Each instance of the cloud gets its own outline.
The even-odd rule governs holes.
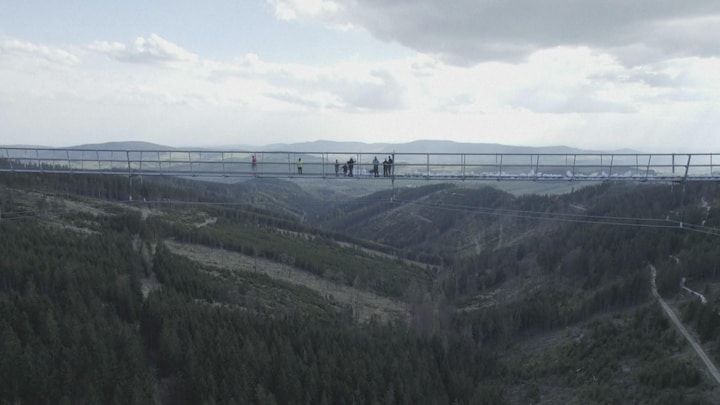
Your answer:
[[[26,61],[31,60],[48,66],[52,65],[61,66],[71,66],[79,63],[79,58],[74,54],[69,51],[57,47],[53,47],[31,43],[12,38],[0,39],[0,61],[11,59],[22,59]]]
[[[464,94],[460,93],[439,101],[438,105],[435,109],[435,111],[442,112],[456,112],[460,113],[467,112],[478,113],[482,114],[482,111],[476,111],[474,108],[476,101],[475,97],[471,94]]]
[[[391,73],[381,70],[375,70],[359,77],[345,76],[339,76],[330,71],[320,70],[312,77],[294,76],[292,72],[286,71],[277,76],[270,74],[264,77],[267,84],[279,90],[264,94],[274,99],[298,106],[306,107],[310,111],[333,110],[355,113],[378,111],[397,111],[404,107],[405,87]]]
[[[523,89],[517,92],[512,99],[508,100],[509,104],[515,107],[521,107],[537,113],[631,113],[637,111],[630,105],[626,104],[604,99],[595,94],[593,90],[588,88],[580,88],[570,92],[566,90],[554,92],[546,88],[535,87],[531,88]]]
[[[323,107],[327,106],[325,103],[318,101],[312,99],[308,97],[304,97],[300,95],[289,92],[284,92],[282,93],[267,93],[266,95],[274,99],[287,103],[292,104],[312,110],[316,110]]]
[[[607,83],[640,83],[651,87],[666,88],[680,87],[683,85],[681,77],[675,77],[667,72],[661,72],[644,69],[638,69],[628,72],[604,72],[596,74],[592,74],[588,75],[588,79]]]
[[[194,62],[198,60],[198,56],[167,40],[154,33],[146,39],[141,37],[136,38],[134,42],[128,45],[117,42],[96,41],[87,47],[94,52],[106,55],[119,61],[126,62],[146,64],[168,63],[175,62]]]
[[[407,92],[406,85],[399,76],[403,73],[396,74],[381,64],[344,63],[319,67],[295,64],[281,64],[264,61],[257,54],[248,54],[233,65],[222,65],[216,64],[208,74],[209,79],[221,83],[229,84],[235,80],[246,80],[261,81],[274,90],[263,94],[277,100],[300,106],[322,109],[337,109],[352,112],[383,111],[398,110],[406,105],[405,97]]]
[[[403,96],[405,91],[403,86],[393,75],[386,71],[380,70],[370,71],[370,80],[366,80],[359,82],[353,82],[346,80],[340,83],[336,82],[333,85],[336,93],[345,104],[347,106],[353,109],[364,110],[395,110],[403,107]]]
[[[295,20],[303,17],[325,15],[336,13],[339,7],[337,2],[330,0],[268,0],[275,12],[276,17],[281,20]]]
[[[594,1],[560,0],[539,1],[535,0],[458,0],[447,2],[432,0],[401,0],[395,1],[367,0],[304,1],[296,0],[268,0],[278,15],[290,16],[294,19],[319,20],[331,26],[348,26],[361,27],[383,41],[395,42],[420,52],[437,56],[447,62],[459,65],[470,65],[487,61],[521,62],[537,50],[561,46],[578,47],[585,46],[610,52],[627,63],[640,63],[684,56],[720,56],[720,3],[715,0],[678,1],[674,0],[616,0]]]
[[[720,146],[714,134],[720,115],[720,58],[687,57],[635,67],[626,66],[610,53],[588,47],[555,47],[535,51],[521,63],[489,62],[467,65],[451,64],[427,54],[369,61],[358,59],[326,64],[277,63],[260,54],[250,53],[231,62],[202,57],[153,35],[128,44],[97,41],[92,46],[56,48],[11,39],[0,42],[0,118],[0,133],[4,142],[50,144],[141,138],[171,145],[244,143],[255,144],[320,139],[361,139],[368,142],[402,142],[420,138],[438,138],[462,141],[536,145],[565,144],[579,147],[657,149],[661,146],[676,151],[698,144],[707,149]],[[63,67],[39,71],[25,68],[34,64]],[[171,65],[173,69],[158,69],[152,64]]]

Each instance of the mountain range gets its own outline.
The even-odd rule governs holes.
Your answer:
[[[292,143],[280,143],[261,146],[237,145],[199,147],[179,147],[163,145],[141,141],[122,141],[74,145],[66,148],[70,149],[91,150],[143,150],[147,151],[166,150],[204,150],[261,152],[266,151],[286,151],[307,153],[318,152],[343,153],[366,153],[389,154],[394,152],[403,153],[480,153],[530,154],[534,153],[549,154],[618,153],[638,153],[632,149],[598,150],[587,150],[560,145],[556,146],[520,146],[491,143],[462,143],[444,140],[419,140],[406,143],[379,143],[343,142],[324,140],[319,141]],[[4,145],[8,147],[19,147],[56,149],[51,147],[18,145]]]

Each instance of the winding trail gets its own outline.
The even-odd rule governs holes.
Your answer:
[[[686,279],[685,277],[682,277],[680,285],[682,289],[686,291],[691,294],[695,295],[701,299],[702,304],[707,304],[707,301],[704,295],[696,291],[689,288],[685,285]]]
[[[712,361],[707,355],[703,349],[694,338],[687,330],[666,302],[662,298],[657,291],[656,282],[656,269],[651,263],[649,266],[652,274],[651,283],[652,293],[680,332],[682,333],[694,349],[700,358],[705,364],[712,377],[720,384],[720,373]]]

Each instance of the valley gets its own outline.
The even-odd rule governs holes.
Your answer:
[[[48,176],[0,174],[1,229],[0,300],[3,346],[1,402],[46,402],[66,398],[69,402],[180,403],[221,402],[278,403],[337,403],[349,398],[362,403],[617,403],[714,403],[720,396],[720,387],[654,299],[648,262],[657,268],[656,290],[674,309],[682,323],[716,363],[720,358],[718,299],[720,288],[713,269],[720,256],[714,236],[692,230],[720,227],[720,193],[713,184],[673,185],[601,184],[545,195],[508,193],[497,188],[434,184],[391,190],[327,201],[329,184],[305,187],[298,183],[262,180],[228,184],[178,179],[145,179],[141,184],[119,177]],[[695,229],[646,226],[652,218],[694,224]],[[705,303],[680,288],[682,278],[705,296]],[[48,372],[47,384],[36,390],[38,366]],[[82,392],[72,388],[92,384],[96,388]],[[104,364],[116,364],[114,373],[107,373]]]

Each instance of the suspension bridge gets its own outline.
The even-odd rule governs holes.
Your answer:
[[[604,181],[663,182],[720,181],[720,153],[459,153],[348,152],[245,151],[196,149],[132,150],[13,147],[0,147],[0,172],[29,173],[58,173],[136,176],[155,176],[251,178],[296,178],[384,180],[487,181]],[[342,168],[351,164],[346,174]],[[378,158],[377,168],[372,162]]]

